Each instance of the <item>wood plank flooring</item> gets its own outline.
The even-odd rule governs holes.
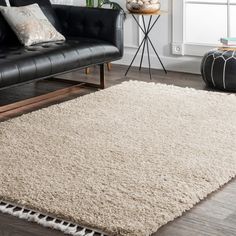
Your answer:
[[[158,230],[153,236],[236,236],[236,182],[234,180],[214,193],[191,210],[183,214],[183,216],[169,223]],[[6,105],[13,102],[19,101],[47,93],[47,92],[54,91],[60,88],[66,88],[70,84],[47,80],[35,83],[0,91],[0,106]],[[42,227],[34,223],[27,222],[6,214],[0,214],[0,236],[60,236],[65,235],[60,232]],[[185,87],[189,87],[197,89],[207,89],[202,81],[201,76],[182,73],[169,72],[166,76],[163,71],[154,70],[152,82],[159,83],[173,84],[177,86]],[[126,66],[113,65],[111,71],[106,73],[106,86],[108,87],[129,80],[137,80],[150,82],[146,69],[139,73],[137,69],[132,69],[127,77],[124,77]],[[66,97],[61,97],[56,100],[46,102],[27,107],[16,114],[9,114],[6,116],[0,116],[0,120],[5,120],[13,116],[19,115],[44,107],[90,93],[96,90],[82,88]],[[74,72],[63,76],[63,78],[79,80],[84,80],[88,82],[96,82],[99,68],[92,68],[90,75],[85,75],[84,71]]]

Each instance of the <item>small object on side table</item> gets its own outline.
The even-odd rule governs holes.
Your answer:
[[[150,79],[152,79],[151,68],[150,51],[149,47],[151,46],[157,57],[165,73],[167,74],[167,72],[162,61],[155,48],[149,36],[149,34],[156,24],[162,14],[166,13],[165,11],[161,11],[159,10],[152,13],[141,13],[127,12],[127,14],[131,14],[133,18],[137,24],[139,28],[144,34],[144,36],[132,60],[125,74],[125,76],[127,75],[135,60],[142,46],[142,53],[140,62],[139,71],[141,70],[142,66],[145,47],[147,48],[148,61],[149,69],[149,73]],[[143,18],[142,19],[143,27],[138,20],[135,16],[140,16]],[[149,16],[149,20],[147,25],[144,19],[144,16]],[[157,16],[157,17],[152,23],[152,20],[153,16]],[[143,7],[141,12],[145,11]],[[147,0],[142,0],[145,1]],[[150,0],[152,1],[154,0]]]
[[[214,49],[210,52],[206,53],[202,60],[201,69],[201,73],[204,81],[209,87],[227,91],[235,91],[236,93],[236,48],[231,48],[225,47],[227,48],[221,47],[223,48]]]
[[[160,4],[159,0],[127,0],[126,5],[127,8],[130,13],[148,14],[156,13],[159,9],[160,11]]]

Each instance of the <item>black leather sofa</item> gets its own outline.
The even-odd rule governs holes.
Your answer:
[[[0,14],[0,89],[21,84],[52,77],[75,70],[81,69],[93,65],[100,65],[100,82],[97,86],[104,89],[104,63],[110,62],[121,58],[123,54],[123,14],[119,11],[115,10],[91,8],[80,7],[59,5],[51,5],[49,0],[10,0],[11,6],[20,6],[34,3],[38,3],[44,13],[55,27],[66,37],[66,42],[45,43],[33,46],[27,48],[21,45],[16,37],[2,16]],[[5,5],[5,0],[0,0],[0,5]]]

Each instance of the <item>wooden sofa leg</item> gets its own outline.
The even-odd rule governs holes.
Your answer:
[[[88,67],[86,68],[85,69],[85,74],[89,74],[90,72],[90,68]]]
[[[100,88],[103,89],[105,88],[105,75],[104,64],[100,64]]]
[[[111,71],[112,66],[111,63],[107,63],[107,67],[108,71]]]

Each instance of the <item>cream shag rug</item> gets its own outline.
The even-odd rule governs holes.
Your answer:
[[[234,177],[236,173],[236,96],[157,84],[140,82],[126,82],[120,85],[22,116],[0,124],[0,199],[59,217],[70,221],[101,230],[109,235],[134,235],[138,236],[149,235],[163,225],[179,216],[201,200]]]

